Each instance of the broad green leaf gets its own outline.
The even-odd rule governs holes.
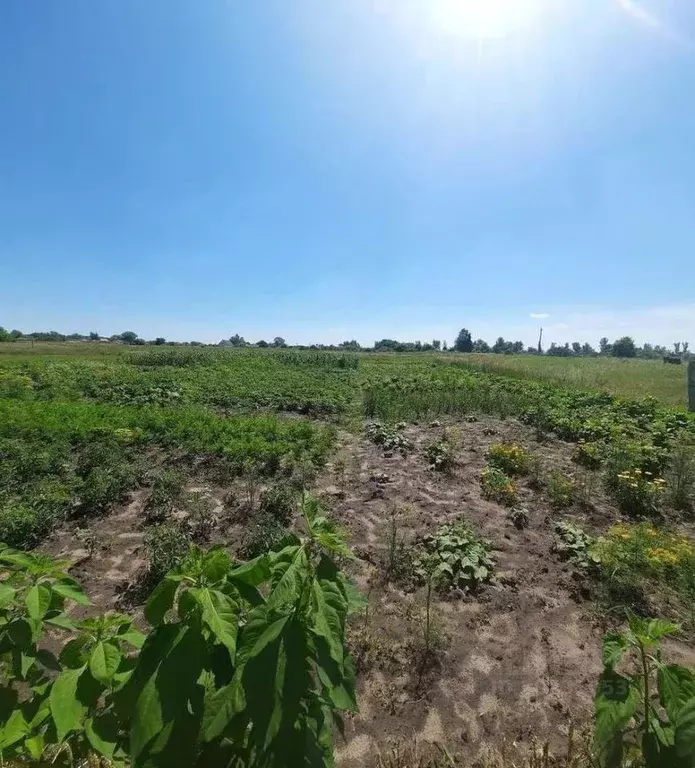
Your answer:
[[[326,640],[331,656],[338,665],[342,667],[344,652],[343,640],[344,624],[344,617],[347,612],[347,603],[337,584],[329,580],[315,579],[312,584],[312,594],[314,610],[314,625],[312,629]]]
[[[8,635],[16,648],[25,651],[31,650],[33,643],[33,634],[31,625],[24,619],[16,619],[9,624],[7,628]]]
[[[90,637],[83,635],[67,642],[61,651],[59,657],[62,664],[69,668],[77,669],[85,666],[88,659],[89,646],[91,642]]]
[[[58,614],[58,615],[51,617],[45,619],[45,622],[54,626],[64,629],[72,631],[76,631],[76,626],[73,620],[72,620],[62,613]]]
[[[21,709],[15,709],[10,715],[7,721],[0,730],[0,749],[5,749],[23,738],[28,733],[28,726]]]
[[[121,652],[114,644],[102,641],[96,645],[91,654],[89,661],[89,668],[92,675],[96,680],[107,686],[110,684],[121,662],[122,656]]]
[[[249,659],[259,655],[263,650],[279,636],[290,618],[289,614],[282,615],[274,620],[270,620],[268,612],[264,609],[257,609],[250,614],[242,636],[243,646],[239,663],[245,662]]]
[[[270,566],[268,556],[264,554],[239,566],[230,571],[228,578],[233,581],[238,582],[242,582],[251,586],[258,586],[268,580],[270,573]]]
[[[367,598],[360,592],[352,581],[341,573],[339,573],[338,577],[341,583],[348,602],[348,615],[357,612],[364,610],[368,604]]]
[[[167,729],[171,729],[175,721],[186,712],[203,667],[205,655],[205,644],[199,629],[194,626],[182,626],[166,649],[166,655],[159,657],[159,663],[142,687],[135,706],[130,737],[130,751],[134,766],[141,765],[146,759],[150,743]],[[160,736],[158,748],[163,750]]]
[[[317,638],[315,642],[316,654],[316,670],[321,682],[325,687],[329,698],[338,709],[349,711],[357,711],[355,688],[356,683],[354,665],[350,656],[346,654],[343,663],[339,666],[332,657],[326,643],[323,638]]]
[[[216,583],[223,579],[231,567],[231,561],[227,552],[220,548],[213,548],[206,555],[203,562],[203,575],[208,583]]]
[[[85,732],[90,745],[99,753],[108,758],[112,758],[117,747],[119,731],[119,722],[113,712],[106,712],[94,717],[87,718],[85,722]]]
[[[680,711],[686,702],[695,697],[695,674],[686,668],[676,665],[666,665],[659,667],[657,673],[657,678],[660,700],[672,723],[676,721]]]
[[[80,585],[72,579],[68,578],[64,578],[53,584],[53,591],[65,598],[69,599],[82,605],[89,605],[90,601],[83,591]]]
[[[69,732],[79,728],[86,709],[77,696],[77,690],[80,678],[87,666],[83,666],[76,669],[68,669],[61,673],[54,683],[49,696],[51,712],[56,728],[58,740],[62,741]]]
[[[601,761],[601,765],[607,768],[613,768],[620,765],[623,752],[623,730],[636,712],[639,702],[639,691],[630,678],[621,675],[607,668],[600,677],[597,686],[595,701],[594,747]]]
[[[14,599],[16,594],[16,590],[7,584],[3,583],[0,583],[0,609],[6,607],[11,604]]]
[[[685,703],[681,708],[677,717],[674,723],[675,727],[674,741],[676,753],[680,757],[691,761],[690,765],[695,765],[695,697]]]
[[[288,565],[281,563],[273,567],[273,574],[283,573],[276,582],[267,600],[267,604],[270,609],[296,603],[300,598],[308,575],[309,565],[305,549],[301,546],[294,554]]]
[[[43,735],[39,734],[25,740],[24,744],[32,759],[38,761],[41,757],[43,753],[45,745]]]
[[[141,649],[145,641],[146,636],[135,628],[130,628],[129,630],[118,635],[118,639],[128,643],[130,645],[137,649]]]
[[[604,636],[602,650],[602,660],[604,667],[613,670],[621,660],[628,645],[628,640],[624,633],[614,630],[609,630]]]
[[[191,589],[191,593],[202,608],[202,619],[219,642],[227,648],[233,661],[235,656],[238,627],[238,608],[232,599],[217,590],[203,589]]]
[[[246,703],[239,675],[232,682],[211,694],[206,702],[202,726],[202,737],[204,741],[211,741],[218,738],[227,727],[236,714],[242,711]]]
[[[147,601],[145,609],[145,616],[152,627],[162,623],[166,614],[173,606],[176,591],[178,587],[178,583],[170,579],[164,579],[155,589],[150,596]]]

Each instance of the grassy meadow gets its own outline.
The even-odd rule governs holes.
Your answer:
[[[524,355],[471,354],[455,356],[480,370],[544,382],[566,388],[604,391],[616,396],[635,399],[647,396],[655,397],[663,404],[682,409],[687,408],[687,365],[666,365],[660,360],[619,359],[610,357],[570,358]]]

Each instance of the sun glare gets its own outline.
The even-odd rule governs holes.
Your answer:
[[[431,0],[428,11],[429,21],[438,32],[454,36],[468,37],[478,39],[488,39],[503,38],[524,31],[537,19],[539,10],[539,0]]]

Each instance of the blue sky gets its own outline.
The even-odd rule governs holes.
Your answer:
[[[132,329],[144,336],[214,341],[237,332],[252,340],[283,335],[289,342],[453,338],[461,325],[490,340],[500,334],[533,343],[541,321],[549,342],[633,333],[639,341],[695,340],[695,11],[691,0],[240,0],[66,0],[59,2],[3,0],[0,7],[0,324],[9,328],[111,333]]]

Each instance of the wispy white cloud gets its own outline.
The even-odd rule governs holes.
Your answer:
[[[545,319],[550,317],[551,316],[547,313],[539,312],[541,313],[533,312],[529,314],[532,319]]]
[[[646,10],[633,0],[615,0],[616,3],[627,13],[641,23],[653,29],[666,30],[664,23],[658,18]]]
[[[689,36],[683,34],[673,27],[668,24],[665,20],[645,8],[643,4],[644,0],[614,0],[615,4],[636,21],[641,24],[673,42],[682,46],[692,51],[693,41]]]

